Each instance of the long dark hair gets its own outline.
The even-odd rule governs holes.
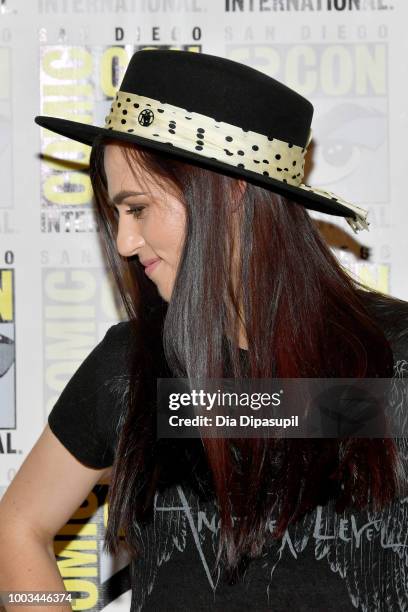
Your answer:
[[[392,377],[393,355],[387,338],[367,306],[368,297],[376,295],[348,275],[328,247],[305,209],[297,203],[248,182],[242,198],[242,216],[240,222],[240,296],[236,295],[230,281],[231,209],[237,203],[236,178],[173,157],[128,143],[117,142],[131,168],[138,165],[159,184],[175,187],[186,208],[186,236],[172,295],[168,304],[161,298],[136,257],[124,258],[116,250],[117,215],[106,203],[108,195],[103,161],[104,143],[116,141],[98,139],[91,152],[91,176],[102,241],[130,321],[132,350],[128,404],[123,416],[111,478],[105,548],[113,553],[118,551],[120,530],[131,553],[139,554],[136,523],[149,517],[155,492],[161,487],[196,475],[197,490],[213,494],[220,512],[220,534],[217,564],[221,558],[232,575],[243,560],[258,556],[265,544],[265,524],[273,508],[279,503],[279,516],[273,536],[281,538],[287,526],[318,505],[336,499],[335,511],[342,512],[346,506],[382,508],[394,498],[398,490],[398,453],[393,439],[202,439],[195,445],[156,440],[155,377],[168,376],[215,378],[225,376],[225,362],[231,366],[228,376],[258,378]],[[228,318],[224,296],[229,296],[237,323],[242,313],[248,342],[247,361],[244,372],[237,341],[224,341]],[[244,309],[240,315],[238,296]]]

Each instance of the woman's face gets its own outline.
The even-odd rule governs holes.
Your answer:
[[[184,241],[186,220],[185,209],[181,201],[168,191],[164,191],[152,182],[140,166],[132,171],[118,145],[110,144],[105,146],[104,165],[108,183],[108,191],[111,204],[117,209],[118,219],[117,248],[119,253],[126,258],[136,254],[142,264],[156,259],[154,265],[145,267],[145,273],[155,284],[161,297],[168,302],[172,293]]]

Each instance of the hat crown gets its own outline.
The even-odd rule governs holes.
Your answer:
[[[134,54],[129,63],[120,87],[121,91],[133,93],[150,98],[210,117],[218,121],[241,127],[245,131],[250,131],[269,136],[303,147],[307,145],[313,112],[313,106],[307,99],[288,87],[256,69],[228,59],[201,53],[160,49],[158,50],[142,50]]]

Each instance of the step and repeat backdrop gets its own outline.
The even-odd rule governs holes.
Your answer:
[[[0,498],[44,427],[49,412],[69,379],[111,325],[126,317],[116,297],[114,284],[100,247],[93,209],[90,181],[86,169],[91,149],[36,126],[34,116],[40,113],[102,125],[131,55],[140,48],[179,49],[218,55],[245,63],[282,81],[310,99],[315,107],[312,144],[306,182],[331,191],[369,211],[370,231],[355,235],[343,219],[311,213],[342,265],[367,284],[408,301],[406,270],[408,223],[406,195],[408,124],[407,83],[407,44],[408,3],[401,0],[32,0],[2,0],[0,6]],[[108,512],[107,485],[96,487],[54,541],[58,565],[67,590],[82,592],[83,599],[74,609],[129,609],[130,599],[127,556],[111,558],[101,551]],[[213,529],[210,523],[196,529]]]

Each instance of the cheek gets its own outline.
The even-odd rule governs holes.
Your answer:
[[[185,232],[185,227],[184,223],[180,223],[172,228],[173,229],[172,234],[172,244],[175,262],[178,263],[180,258],[183,247]]]
[[[164,215],[156,226],[152,231],[155,236],[155,240],[159,248],[159,243],[168,256],[168,260],[173,262],[178,261],[183,245],[185,233],[185,219],[184,208],[183,211],[179,211]]]

